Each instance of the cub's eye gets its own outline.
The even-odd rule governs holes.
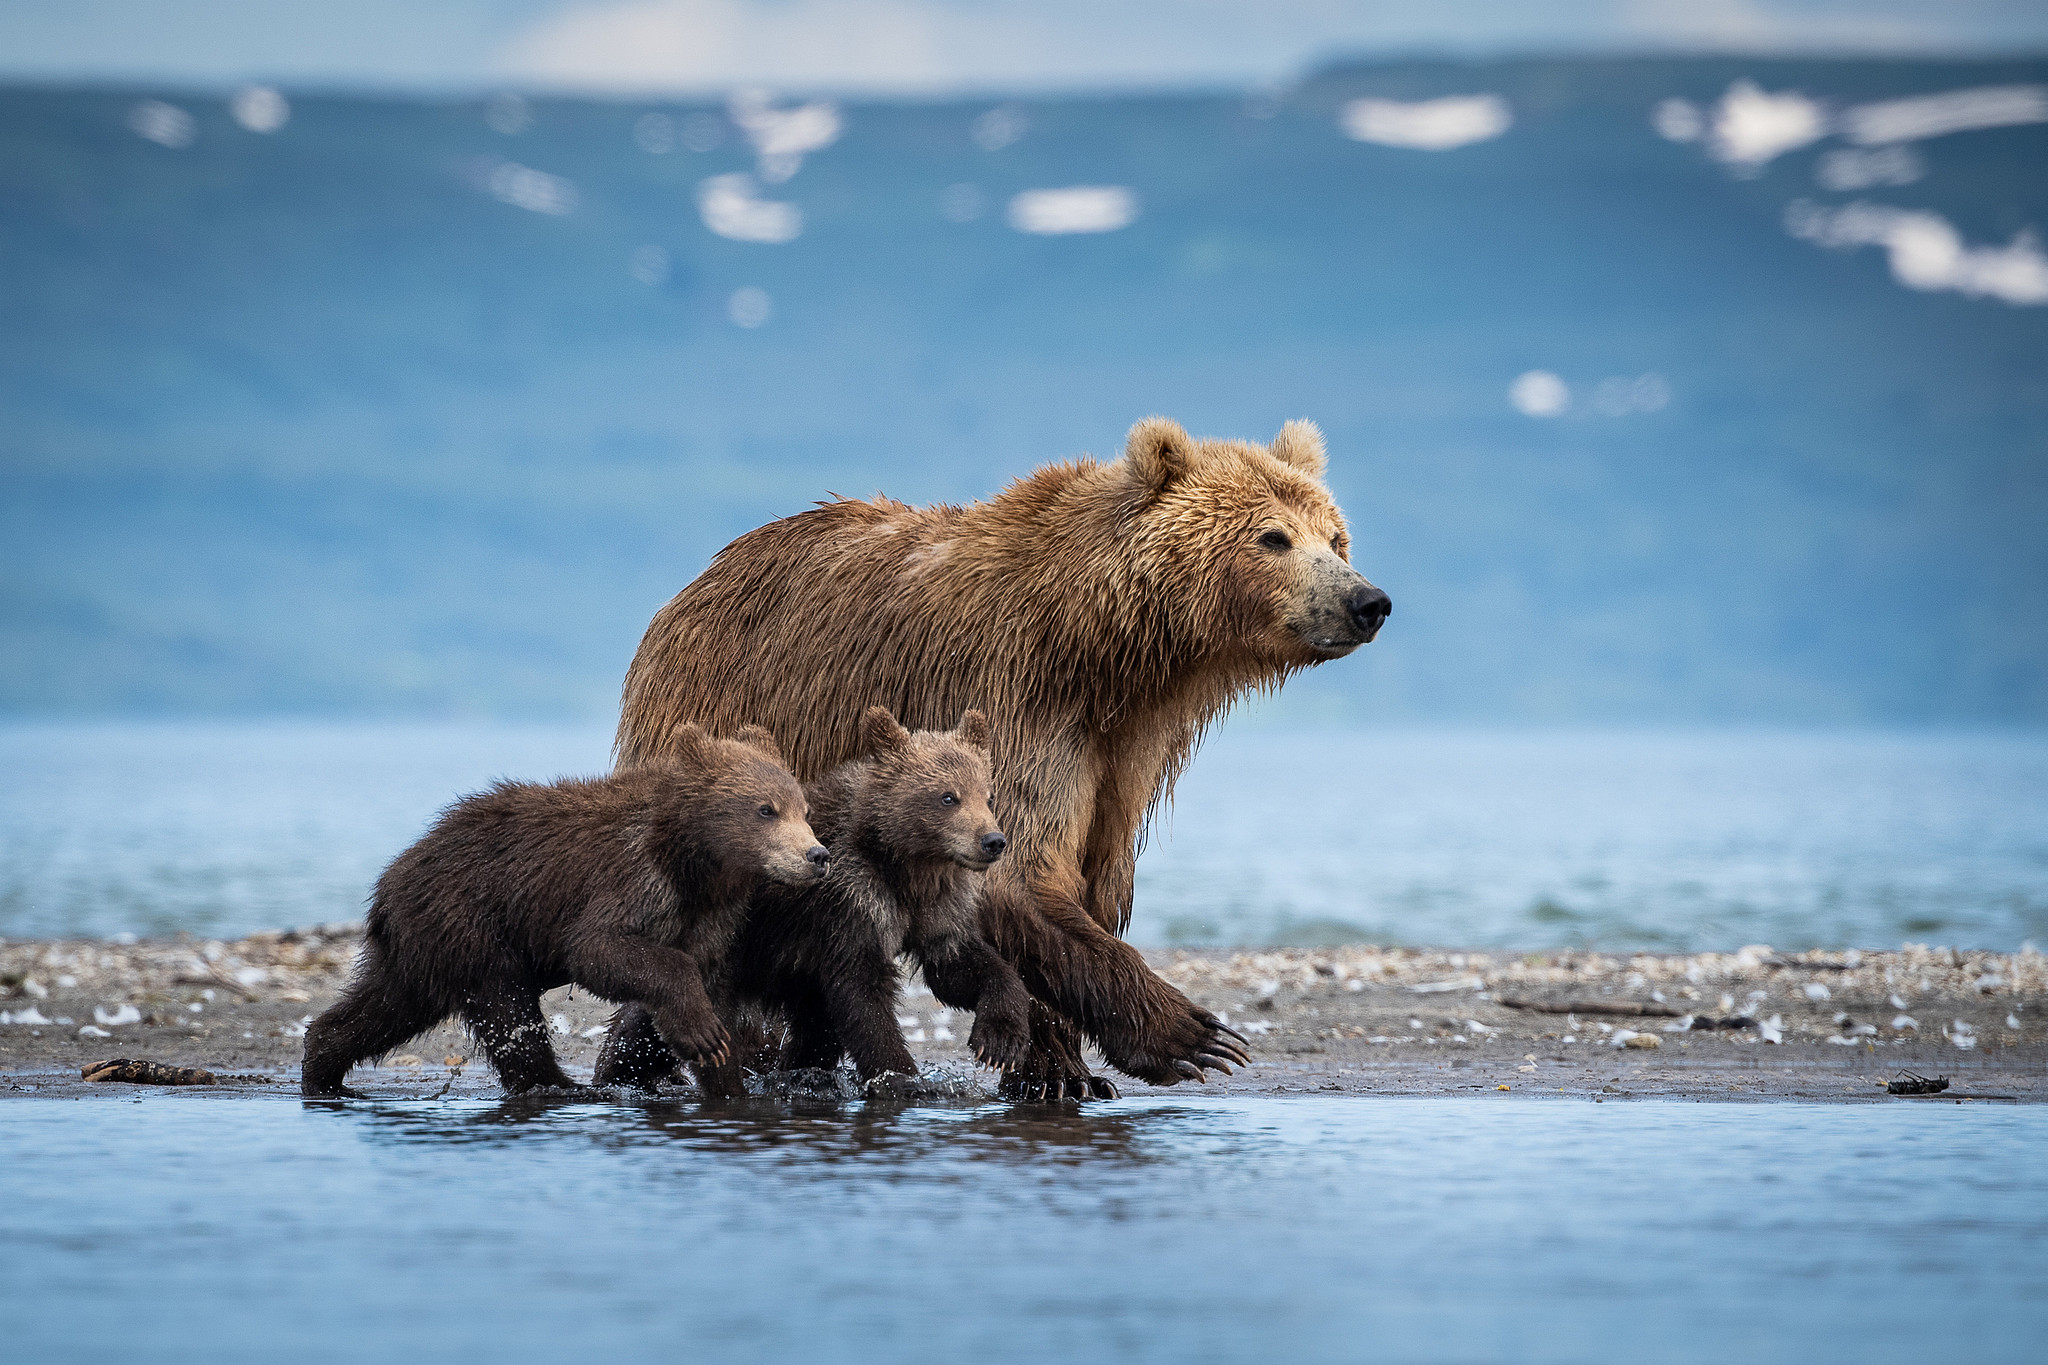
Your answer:
[[[941,804],[949,807],[959,805],[959,799],[955,793],[947,792],[942,795],[941,800]]]
[[[1292,548],[1292,542],[1289,536],[1284,532],[1276,529],[1267,531],[1259,537],[1258,543],[1265,548],[1277,551],[1284,551]]]
[[[994,811],[994,802],[992,794],[987,800],[987,806],[990,811]]]
[[[763,804],[758,809],[758,813],[762,819],[774,819],[777,813],[775,807],[770,804]]]

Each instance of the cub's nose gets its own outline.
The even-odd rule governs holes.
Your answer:
[[[813,845],[806,853],[806,859],[813,869],[814,873],[822,875],[827,868],[829,857],[829,852],[823,845]]]
[[[998,830],[984,835],[980,841],[983,852],[992,859],[1001,855],[1007,846],[1007,840],[1005,835]]]
[[[1391,600],[1384,591],[1368,583],[1355,588],[1346,601],[1347,614],[1369,644],[1391,613]]]

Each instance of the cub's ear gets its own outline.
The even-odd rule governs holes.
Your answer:
[[[702,762],[705,756],[708,737],[703,729],[694,722],[686,722],[673,727],[669,737],[669,756],[678,760],[690,762]]]
[[[771,732],[764,727],[750,724],[741,726],[735,737],[738,742],[754,748],[769,758],[779,766],[786,766],[786,762]]]
[[[1325,475],[1327,463],[1325,441],[1322,432],[1314,422],[1297,418],[1286,423],[1271,444],[1270,453],[1282,462],[1315,478],[1322,479]]]
[[[899,724],[891,711],[884,706],[876,705],[866,709],[861,718],[859,734],[859,752],[863,754],[876,754],[898,751],[910,743],[910,733]]]
[[[954,738],[960,743],[987,751],[991,744],[991,728],[985,714],[976,708],[965,711],[954,733]]]
[[[1154,492],[1161,491],[1187,473],[1194,459],[1194,442],[1179,424],[1167,418],[1154,416],[1141,420],[1131,430],[1127,438],[1125,460],[1135,477]]]

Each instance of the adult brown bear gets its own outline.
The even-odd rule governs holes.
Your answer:
[[[1244,1058],[1238,1039],[1159,977],[1116,935],[1127,925],[1143,824],[1185,766],[1205,729],[1239,697],[1370,642],[1390,612],[1389,598],[1350,566],[1345,521],[1324,487],[1324,440],[1311,422],[1289,422],[1271,444],[1193,439],[1173,421],[1151,417],[1132,428],[1123,459],[1047,465],[985,502],[917,508],[886,499],[833,501],[742,535],[654,617],[626,678],[615,756],[622,767],[663,757],[677,724],[694,720],[717,734],[760,723],[784,739],[792,769],[807,782],[855,755],[863,710],[879,703],[914,729],[940,729],[971,707],[989,716],[998,807],[1012,851],[988,876],[983,929],[1035,995],[1032,1057],[1004,1083],[1024,1097],[1114,1095],[1111,1084],[1087,1073],[1076,1024],[1117,1069],[1165,1085]]]

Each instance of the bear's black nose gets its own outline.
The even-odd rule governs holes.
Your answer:
[[[1007,838],[1002,832],[996,831],[984,835],[981,840],[981,846],[985,854],[992,859],[998,856],[1007,848]]]
[[[1346,602],[1347,612],[1367,643],[1371,642],[1391,612],[1391,600],[1384,591],[1368,583],[1353,590]]]
[[[829,860],[829,850],[821,845],[813,845],[805,855],[808,862],[818,871],[823,872]]]

